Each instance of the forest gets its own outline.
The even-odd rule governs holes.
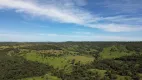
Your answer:
[[[142,42],[0,42],[0,80],[142,80]]]

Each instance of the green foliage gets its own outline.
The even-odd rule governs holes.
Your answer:
[[[126,47],[121,45],[121,48],[117,46],[113,46],[104,48],[102,52],[101,51],[100,56],[104,59],[110,59],[119,58],[119,57],[132,55],[134,53],[132,51],[128,53],[126,48],[124,48]],[[122,49],[122,47],[123,47],[123,48]]]
[[[75,60],[75,62],[81,62],[82,64],[86,64],[91,62],[95,59],[93,57],[89,56],[84,56],[86,55],[82,56],[77,56],[79,55],[75,56],[70,55],[65,57],[67,58],[65,59],[70,60]]]
[[[52,57],[44,56],[44,55],[33,52],[32,52],[30,53],[29,53],[22,55],[25,59],[32,61],[36,61],[40,63],[47,64],[54,67],[56,69],[57,68],[62,69],[66,68],[65,69],[70,72],[71,70],[71,64],[68,62],[69,61],[62,57]]]
[[[142,71],[142,46],[142,42],[72,42],[50,43],[45,43],[39,42],[41,43],[0,43],[0,80],[138,80],[142,79],[142,75],[141,77]]]
[[[48,45],[42,44],[43,45],[39,44],[35,44],[35,45],[23,47],[19,47],[22,49],[26,49],[35,50],[53,50],[51,49],[56,50],[61,50],[61,48],[55,45],[51,45],[47,44]]]
[[[88,71],[95,73],[93,72],[98,72],[98,73],[101,77],[102,78],[105,76],[106,70],[94,69],[88,69]]]
[[[20,80],[61,80],[61,79],[55,76],[53,76],[50,74],[46,74],[46,75],[38,77],[33,77],[29,78],[19,79]]]
[[[11,58],[0,59],[0,80],[14,80],[22,78],[30,77],[35,76],[39,76],[43,75],[49,71],[51,68],[52,70],[52,67],[42,64],[40,64],[36,62],[28,61],[22,58],[16,57],[11,57],[13,58],[9,57]]]

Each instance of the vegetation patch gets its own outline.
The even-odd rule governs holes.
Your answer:
[[[92,62],[94,59],[93,57],[83,56],[67,56],[66,58],[70,60],[75,60],[75,62],[79,62],[79,61],[84,64]]]
[[[40,43],[35,42],[37,43],[0,43],[0,80],[141,80],[142,78],[142,53],[142,42],[72,42],[50,43]]]
[[[101,77],[102,78],[105,76],[106,70],[94,69],[89,69],[88,71],[94,72],[92,73],[98,72],[98,73]]]
[[[119,46],[119,47],[114,45],[114,46],[104,48],[102,52],[101,51],[100,55],[102,58],[103,59],[113,59],[118,58],[124,56],[128,56],[134,54],[134,52],[132,52],[132,51],[128,53],[127,48],[126,50],[125,46]]]
[[[55,76],[53,76],[49,73],[50,74],[47,74],[43,76],[37,77],[33,77],[29,78],[19,79],[20,80],[63,80]]]
[[[33,53],[29,53],[22,55],[25,59],[32,61],[36,61],[40,63],[47,64],[53,66],[56,70],[56,68],[63,69],[68,70],[66,71],[71,71],[71,65],[68,60],[62,57],[50,57],[46,56],[46,58],[44,55],[32,52]]]

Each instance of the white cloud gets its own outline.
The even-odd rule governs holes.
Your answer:
[[[134,27],[130,25],[114,24],[93,24],[95,25],[91,24],[90,26],[90,24],[87,26],[94,28],[102,29],[106,31],[113,32],[124,32],[137,31],[141,31],[142,29],[142,27],[139,26],[135,27],[137,26]]]
[[[0,0],[0,7],[2,8],[15,9],[17,13],[18,12],[22,12],[30,14],[36,16],[40,16],[42,17],[51,19],[57,21],[66,23],[70,23],[81,24],[85,23],[86,21],[89,22],[91,20],[92,16],[88,13],[81,11],[83,10],[77,9],[72,9],[66,8],[68,9],[59,6],[53,5],[55,4],[49,4],[48,6],[48,3],[45,7],[45,5],[41,5],[37,3],[32,1],[18,0]]]
[[[135,31],[137,31],[141,30],[141,27],[137,26],[132,27],[131,25],[121,25],[112,23],[102,24],[98,24],[100,20],[109,21],[114,21],[118,22],[116,19],[115,21],[113,16],[113,18],[110,17],[104,18],[97,16],[96,16],[92,14],[88,11],[86,11],[75,5],[74,5],[76,2],[74,4],[74,0],[59,0],[65,2],[64,4],[57,2],[60,4],[57,4],[57,3],[56,0],[52,2],[52,0],[50,3],[50,1],[45,4],[40,2],[39,0],[0,0],[0,8],[3,9],[12,9],[16,11],[16,12],[20,12],[32,15],[33,16],[38,16],[47,19],[52,20],[63,23],[71,23],[80,25],[88,27],[101,29],[106,31],[115,32]],[[79,0],[78,3],[79,3],[83,4],[87,3],[83,0],[84,1]],[[139,19],[137,19],[134,19],[130,21],[134,21]],[[123,21],[129,21],[125,19],[125,20],[123,19]],[[140,19],[138,20],[141,22]],[[56,2],[56,3],[52,3],[55,2]],[[117,18],[119,19],[118,16]],[[72,4],[70,4],[71,2]]]
[[[141,11],[142,7],[140,7],[142,3],[142,0],[112,0],[114,1],[110,0],[105,0],[105,1],[100,3],[101,5],[106,7],[106,8],[114,10],[118,12],[119,13],[139,13]]]
[[[73,32],[73,33],[78,34],[85,35],[83,34],[87,35],[91,35],[93,33],[89,32]]]
[[[49,34],[39,35],[42,33],[38,34],[12,34],[8,33],[10,34],[0,34],[0,41],[9,41],[18,42],[16,41],[21,42],[31,42],[35,41],[33,42],[40,41],[47,41],[45,42],[50,41],[57,41],[55,42],[62,41],[141,41],[142,39],[142,38],[138,37],[134,37],[118,36],[113,36],[97,35],[70,35],[54,34]]]
[[[122,23],[136,25],[134,24],[138,25],[142,25],[142,17],[132,17],[124,15],[120,15],[118,16],[104,17],[101,18],[102,21],[107,21],[117,23]]]

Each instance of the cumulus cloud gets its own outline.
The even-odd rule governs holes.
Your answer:
[[[111,18],[112,17],[103,18],[99,16],[96,16],[90,12],[85,10],[80,7],[78,7],[80,3],[81,6],[86,5],[86,1],[84,0],[78,0],[78,3],[77,0],[60,0],[57,2],[60,4],[57,4],[56,0],[51,1],[47,0],[47,2],[45,3],[43,3],[38,0],[0,0],[0,8],[3,9],[12,9],[16,11],[16,12],[20,12],[32,15],[33,16],[37,16],[51,20],[56,21],[62,23],[71,23],[80,25],[92,28],[96,28],[101,29],[107,31],[113,32],[117,32],[134,31],[141,30],[139,26],[135,26],[135,24],[133,28],[131,25],[114,24],[110,23],[104,24],[97,24],[101,21],[110,21],[117,22],[119,21],[112,19],[115,17]],[[128,20],[124,19],[123,19],[123,21],[134,21],[139,19]],[[141,19],[138,20],[141,22]],[[42,1],[44,0],[40,0]],[[61,3],[59,2],[61,1]],[[63,5],[62,3],[63,1]]]

